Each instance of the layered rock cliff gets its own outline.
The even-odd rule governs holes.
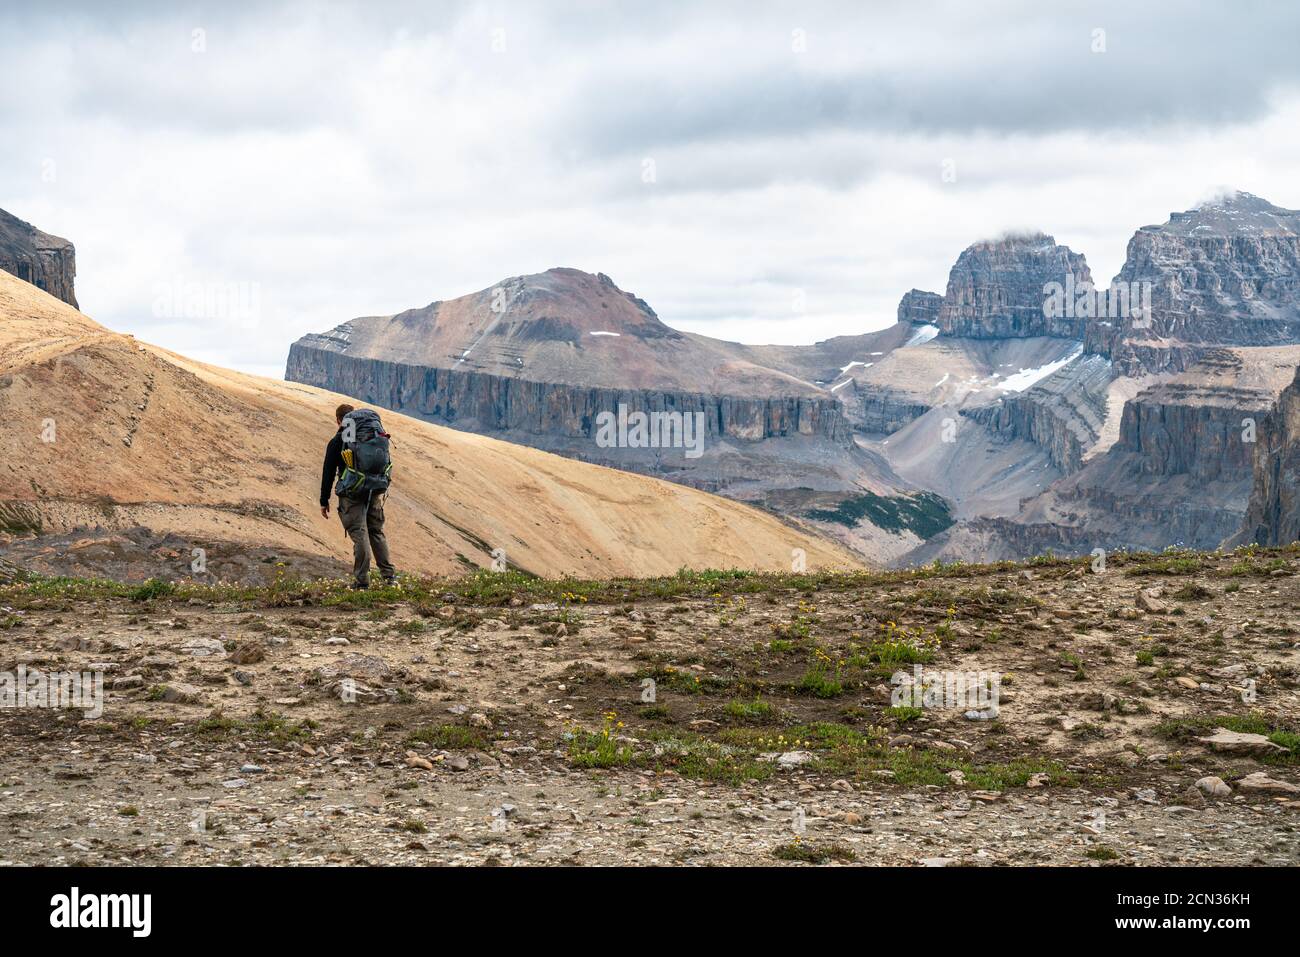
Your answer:
[[[1249,193],[1237,192],[1186,211],[1172,214],[1166,224],[1141,227],[1129,242],[1126,260],[1115,282],[1150,298],[1149,315],[1133,316],[1092,329],[1088,349],[1112,356],[1127,351],[1126,362],[1136,359],[1153,372],[1163,350],[1180,348],[1183,344],[1260,346],[1300,342],[1300,211],[1283,209]]]
[[[1082,340],[1089,317],[1076,314],[1075,302],[1078,297],[1065,294],[1091,283],[1091,275],[1084,257],[1057,243],[1051,236],[1041,233],[1009,236],[975,244],[963,251],[952,269],[936,322],[944,335],[977,338],[1003,338],[1049,336]],[[1049,315],[1047,287],[1055,283],[1062,288],[1057,315]]]
[[[901,298],[896,316],[899,322],[927,325],[937,324],[940,310],[944,297],[939,294],[913,288]]]
[[[1031,389],[1021,393],[1011,393],[991,404],[961,410],[962,415],[981,423],[993,432],[1006,438],[1027,440],[1045,449],[1052,464],[1066,475],[1082,468],[1084,452],[1098,439],[1107,415],[1107,388],[1111,379],[1111,364],[1099,355],[1081,358],[1038,383]]]
[[[878,386],[862,387],[853,382],[837,393],[855,427],[867,434],[887,435],[897,431],[929,412],[932,406],[909,393]]]
[[[804,436],[820,438],[844,447],[851,445],[850,428],[840,405],[830,397],[800,396],[751,397],[636,389],[585,387],[533,381],[459,369],[422,366],[350,355],[317,347],[307,339],[291,346],[285,378],[350,394],[364,401],[465,430],[490,433],[509,432],[591,440],[594,453],[598,415],[617,412],[621,404],[631,412],[703,413],[707,441],[728,438],[754,442],[777,437]]]
[[[1300,540],[1300,367],[1295,378],[1281,394],[1274,410],[1260,428],[1253,466],[1253,486],[1242,529],[1234,538],[1233,545],[1254,542],[1265,545],[1285,545]]]
[[[1107,450],[1024,506],[1017,518],[1027,524],[1046,522],[1092,529],[1098,547],[1158,549],[1172,544],[1214,549],[1241,528],[1250,496],[1257,447],[1268,432],[1274,404],[1300,360],[1300,347],[1212,349],[1201,362],[1185,373],[1142,390],[1123,404],[1118,436]]]
[[[76,270],[74,245],[69,241],[46,233],[0,209],[0,268],[77,308],[74,282]]]
[[[1201,482],[1247,480],[1250,476],[1259,423],[1269,414],[1275,396],[1265,391],[1232,383],[1241,366],[1240,356],[1226,350],[1215,350],[1194,371],[1218,381],[1204,382],[1171,381],[1143,391],[1125,405],[1116,450],[1140,455],[1143,474],[1166,476],[1183,472]]]

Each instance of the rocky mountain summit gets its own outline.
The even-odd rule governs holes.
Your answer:
[[[913,324],[901,323],[879,333],[828,340],[813,347],[746,346],[673,330],[643,300],[618,288],[608,276],[558,267],[539,274],[509,278],[485,290],[390,316],[353,319],[322,335],[308,335],[291,346],[286,373],[289,380],[329,387],[430,421],[533,446],[589,462],[642,472],[816,521],[817,515],[855,496],[883,497],[898,526],[881,531],[868,524],[869,551],[899,553],[921,541],[910,529],[908,499],[920,492],[895,474],[879,455],[852,440],[859,406],[840,401],[835,382],[848,383],[844,372],[862,365],[857,354],[882,354],[908,340]],[[831,522],[828,529],[862,547],[849,527]],[[634,424],[644,415],[649,433],[638,433]]]
[[[77,308],[74,285],[75,273],[75,248],[71,242],[43,232],[30,224],[0,209],[0,268]]]
[[[1091,274],[1083,256],[1059,244],[1047,234],[1008,235],[993,241],[975,243],[962,252],[951,271],[946,292],[938,311],[937,324],[944,335],[972,338],[995,339],[1043,336],[1082,339],[1086,318],[1076,316],[1073,308],[1051,317],[1045,309],[1045,287],[1055,283],[1063,288],[1092,283]]]
[[[943,295],[913,288],[901,298],[897,312],[898,322],[922,325],[938,325],[940,310],[944,300]]]
[[[1254,346],[1292,343],[1300,339],[1300,211],[1283,209],[1249,193],[1237,192],[1170,216],[1166,224],[1141,227],[1130,240],[1125,263],[1115,281],[1121,284],[1150,284],[1152,305],[1149,321],[1131,317],[1092,329],[1089,347],[1133,366],[1187,365],[1186,355],[1199,355],[1201,345],[1233,345]]]

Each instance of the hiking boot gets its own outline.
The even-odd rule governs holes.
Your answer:
[[[354,582],[350,586],[351,590],[368,590],[368,583]]]

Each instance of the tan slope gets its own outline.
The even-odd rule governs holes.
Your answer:
[[[334,431],[332,410],[344,397],[308,386],[269,380],[207,365],[106,330],[55,298],[0,271],[0,412],[7,424],[0,468],[0,512],[57,533],[79,525],[130,526],[343,558],[350,554],[337,519],[319,515],[319,475],[324,446]],[[763,512],[677,485],[591,465],[384,412],[385,423],[394,436],[395,484],[387,505],[389,538],[402,569],[422,573],[454,573],[469,563],[488,565],[492,548],[504,548],[511,563],[540,574],[645,575],[669,573],[683,566],[789,569],[792,548],[805,549],[809,568],[856,563],[846,552],[791,528]],[[46,420],[53,420],[53,442],[41,441]]]

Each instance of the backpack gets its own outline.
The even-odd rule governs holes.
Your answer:
[[[346,414],[342,421],[343,456],[344,468],[337,481],[334,491],[340,496],[358,499],[368,498],[375,491],[383,492],[388,490],[391,481],[390,436],[384,430],[379,415],[371,409],[359,409]]]

